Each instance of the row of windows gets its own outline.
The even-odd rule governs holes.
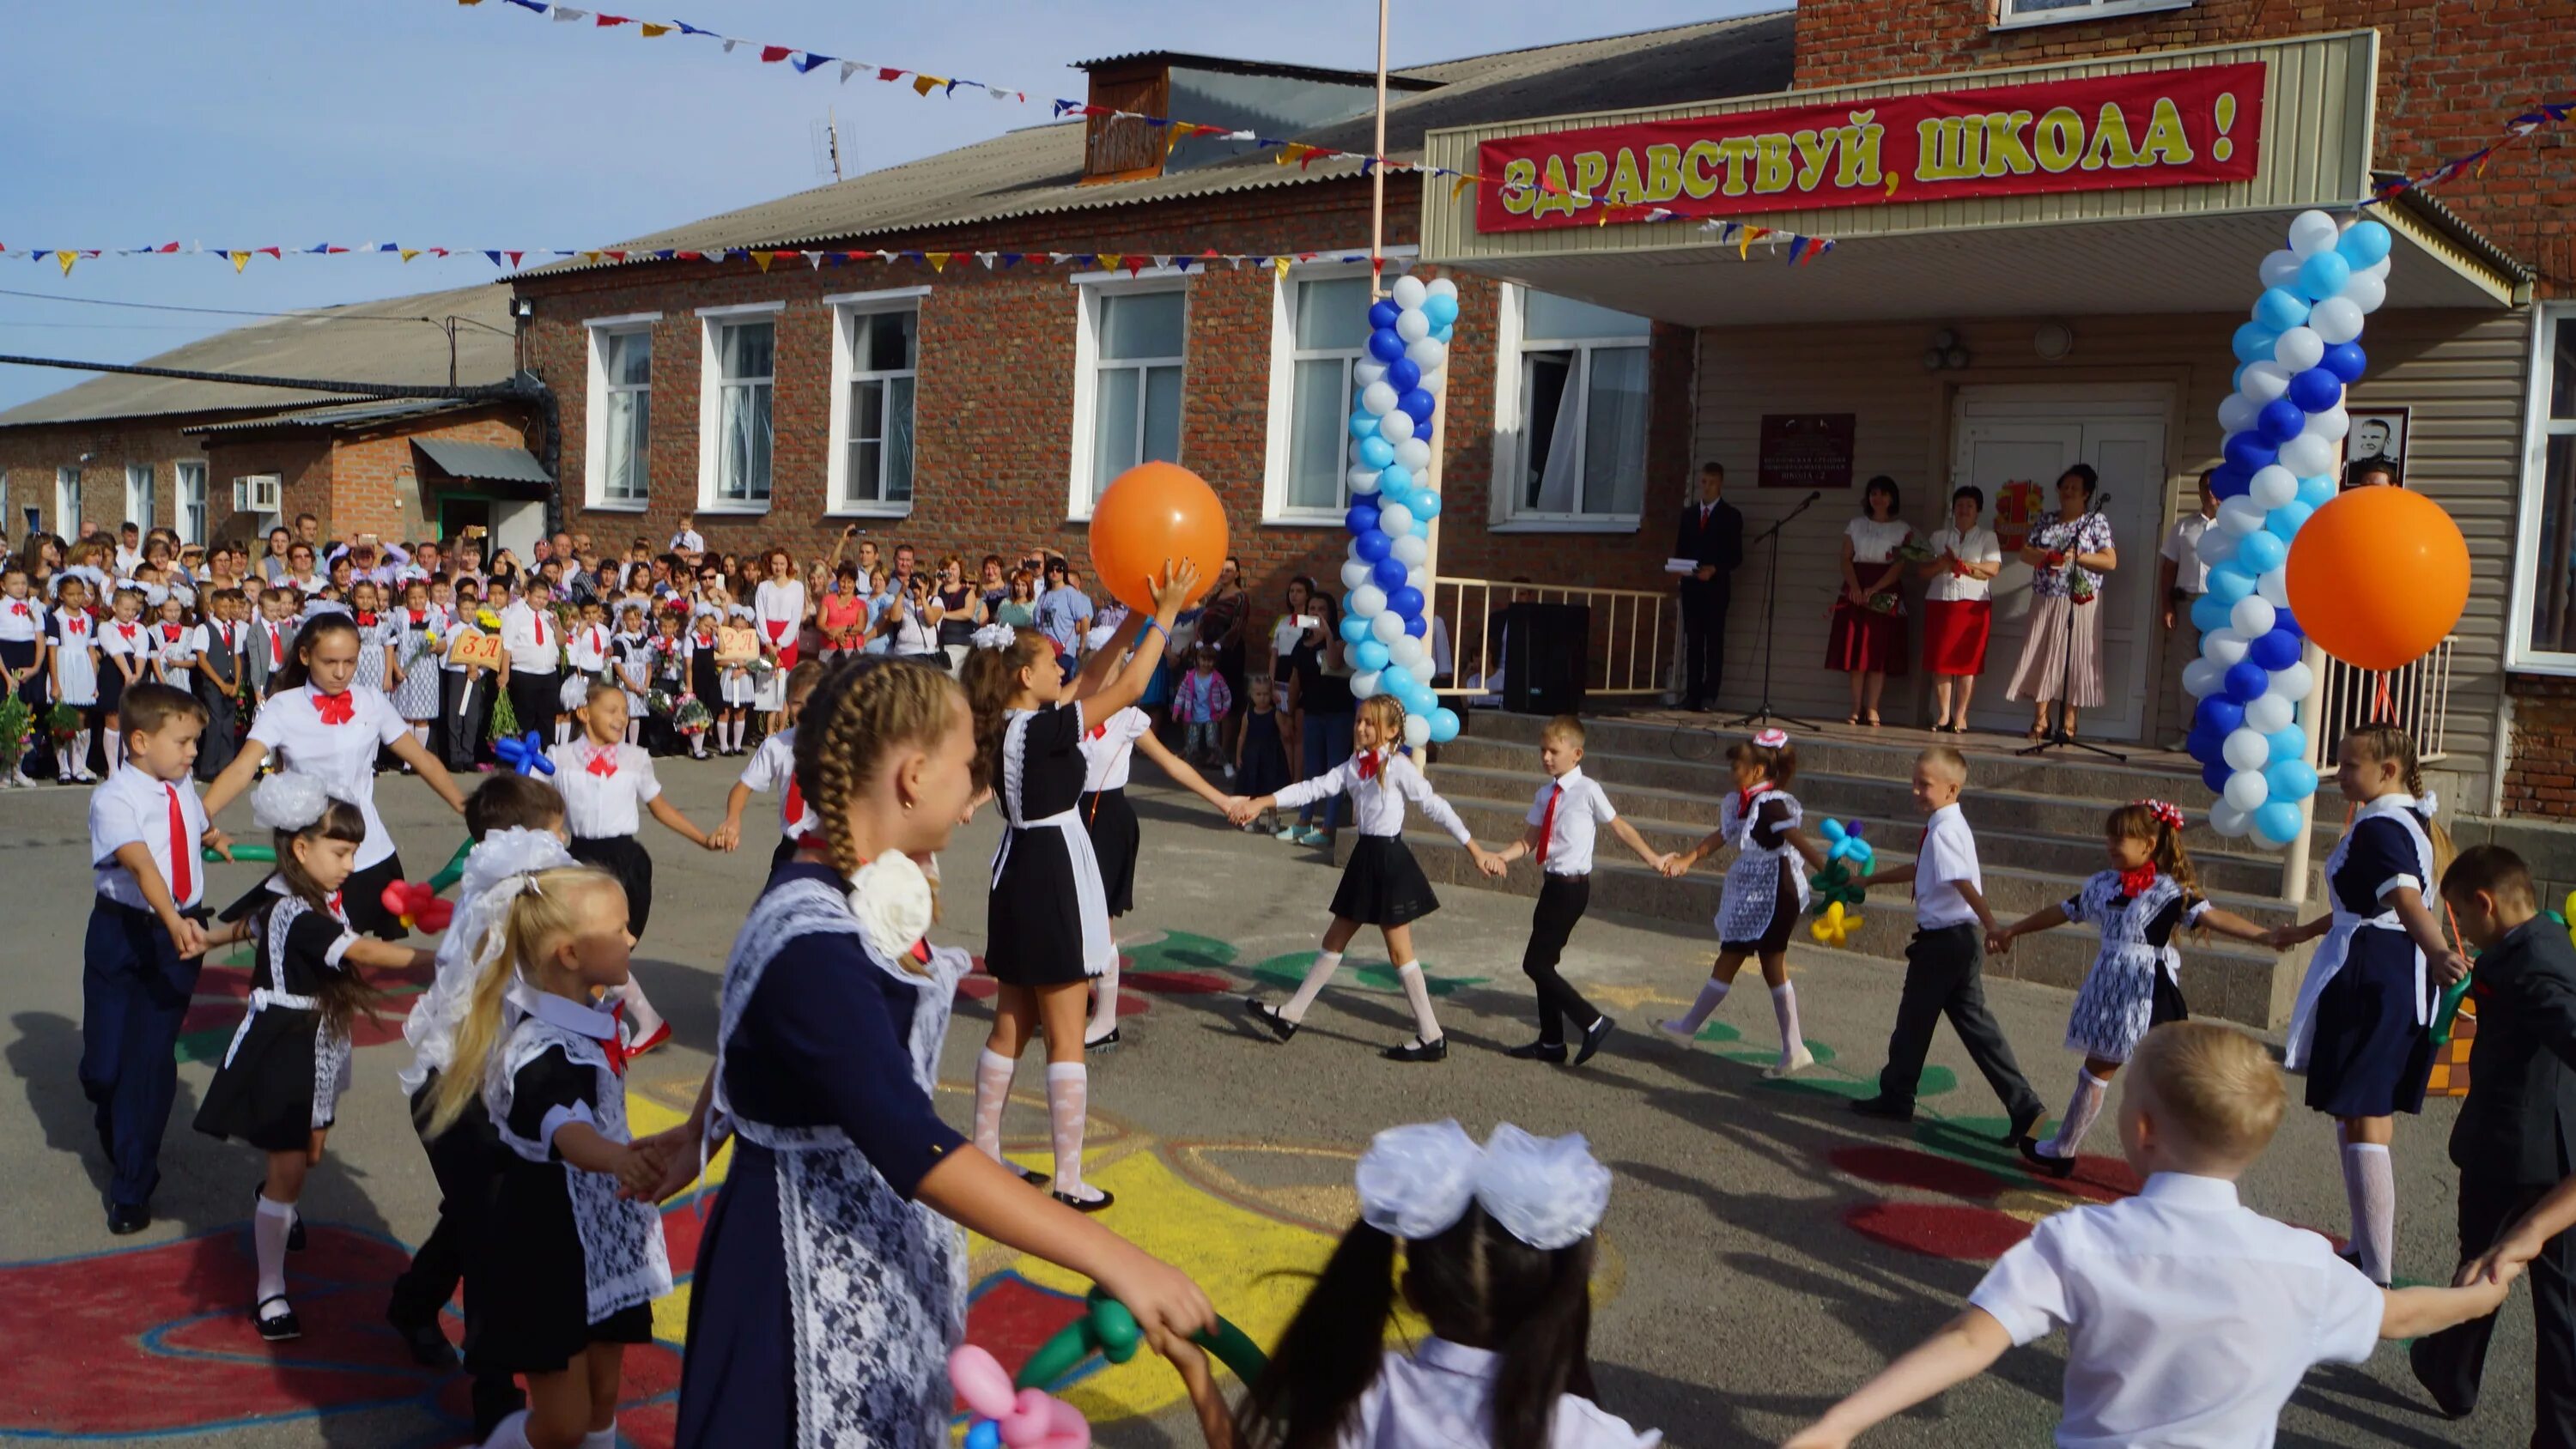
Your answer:
[[[1505,289],[1496,393],[1498,524],[1635,525],[1644,495],[1648,320],[1535,291]],[[1140,461],[1184,459],[1181,416],[1189,363],[1186,277],[1090,279],[1074,289],[1079,309],[1068,515],[1080,519],[1109,482]],[[1369,277],[1324,269],[1279,281],[1264,518],[1284,522],[1338,522],[1347,502],[1346,425],[1353,402],[1355,365],[1367,358]],[[928,288],[834,297],[829,512],[842,515],[902,515],[912,507],[919,305]],[[773,414],[780,303],[701,311],[700,467],[695,507],[710,511],[765,511],[772,496]],[[648,500],[655,314],[591,321],[587,498],[592,507],[641,509]]]
[[[207,540],[207,468],[205,462],[181,460],[171,465],[177,486],[174,525],[183,543],[203,545]],[[65,538],[76,536],[83,515],[84,469],[75,465],[55,469],[51,530]],[[152,464],[126,464],[124,471],[123,512],[114,522],[134,521],[148,530],[157,519],[156,469]],[[46,528],[45,499],[16,497],[11,490],[11,475],[0,470],[0,527],[6,527],[13,518],[12,507],[24,510],[14,517],[21,534]]]

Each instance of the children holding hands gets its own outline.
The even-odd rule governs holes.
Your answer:
[[[1814,1063],[1800,1032],[1795,990],[1788,977],[1785,954],[1788,937],[1809,905],[1809,884],[1797,861],[1820,871],[1825,863],[1821,850],[1799,830],[1803,808],[1787,790],[1797,767],[1796,749],[1785,731],[1769,727],[1728,752],[1736,791],[1721,801],[1718,827],[1690,850],[1669,858],[1662,870],[1676,879],[1723,845],[1735,848],[1714,922],[1721,944],[1709,979],[1687,1015],[1658,1023],[1659,1030],[1688,1043],[1724,999],[1747,956],[1757,957],[1771,994],[1782,1042],[1780,1059],[1763,1073],[1770,1078],[1786,1077]]]

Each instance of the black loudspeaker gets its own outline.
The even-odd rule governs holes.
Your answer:
[[[1504,642],[1505,707],[1512,712],[1551,715],[1581,712],[1588,670],[1589,606],[1524,602],[1511,604],[1502,611]]]

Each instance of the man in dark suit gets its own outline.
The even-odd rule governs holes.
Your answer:
[[[1722,464],[1711,460],[1702,465],[1697,500],[1682,506],[1671,558],[1693,561],[1694,571],[1680,576],[1679,588],[1684,660],[1683,708],[1696,711],[1709,709],[1722,674],[1725,628],[1732,571],[1742,562],[1743,520],[1738,510],[1721,500],[1725,474]]]
[[[2473,990],[2478,1022],[2469,1094],[2454,1124],[2449,1154],[2461,1173],[2458,1200],[2460,1252],[2464,1265],[2481,1258],[2560,1182],[2576,1172],[2576,950],[2565,928],[2541,914],[2525,862],[2502,847],[2482,846],[2463,852],[2443,876],[2442,893],[2465,940],[2478,949]],[[2563,1232],[2543,1243],[2524,1266],[2533,1290],[2536,1395],[2533,1446],[2576,1446],[2576,1234]],[[2494,1318],[2491,1314],[2416,1341],[2410,1349],[2411,1368],[2445,1413],[2458,1418],[2475,1409]]]

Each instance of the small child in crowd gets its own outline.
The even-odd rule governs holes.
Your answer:
[[[1234,706],[1231,690],[1217,668],[1217,652],[1213,644],[1202,642],[1194,648],[1192,666],[1176,690],[1172,713],[1185,726],[1181,757],[1194,764],[1213,764],[1221,760],[1220,728]]]
[[[57,780],[88,784],[99,782],[86,763],[100,718],[101,672],[94,621],[88,611],[89,587],[83,578],[65,575],[57,582],[57,605],[48,619],[46,641],[53,670],[51,697],[79,713],[81,723],[73,738],[56,740]]]
[[[1235,743],[1232,785],[1248,799],[1273,794],[1291,782],[1291,774],[1285,746],[1284,717],[1276,703],[1277,685],[1267,673],[1258,673],[1247,677],[1247,711]],[[1267,834],[1279,829],[1276,808],[1264,812],[1241,828]]]
[[[2239,1204],[2235,1182],[2265,1149],[2288,1101],[2282,1072],[2253,1038],[2213,1023],[2175,1022],[2152,1029],[2134,1054],[2118,1119],[2128,1163],[2147,1180],[2136,1197],[2050,1215],[1996,1263],[1956,1318],[1789,1441],[1791,1449],[1838,1449],[1863,1431],[1986,1370],[2010,1347],[2033,1342],[2063,1324],[2069,1332],[2057,1442],[2063,1445],[2179,1443],[2266,1445],[2273,1439],[2279,1413],[2312,1363],[2362,1363],[2382,1340],[2415,1337],[2491,1312],[2505,1294],[2501,1283],[2382,1290],[2340,1259],[2322,1236],[2266,1218]]]

